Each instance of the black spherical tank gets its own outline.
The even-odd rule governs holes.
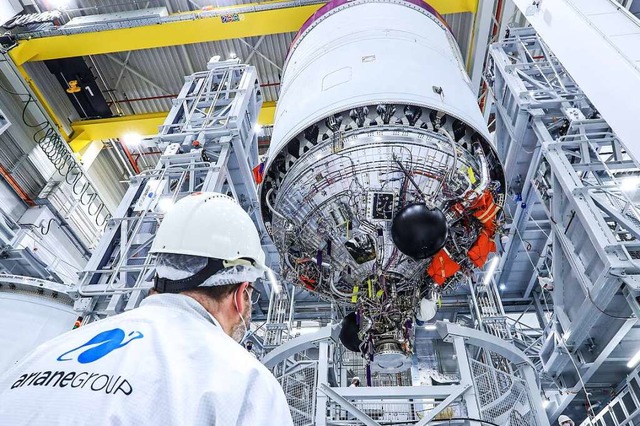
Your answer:
[[[434,255],[444,246],[448,232],[448,226],[446,218],[439,208],[429,209],[424,203],[414,203],[406,206],[399,210],[392,222],[391,233],[393,241],[396,246],[402,253],[415,259],[424,259]]]
[[[344,317],[342,321],[342,327],[339,336],[341,343],[349,350],[353,352],[360,352],[359,346],[363,343],[358,336],[359,328],[357,321],[356,313],[352,312]]]

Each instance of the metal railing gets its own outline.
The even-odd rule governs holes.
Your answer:
[[[510,374],[502,370],[475,360],[469,360],[475,385],[477,398],[481,411],[482,419],[506,426],[534,426],[538,424],[529,396],[529,387],[525,381],[514,374]]]
[[[637,367],[626,379],[624,385],[617,395],[596,415],[592,418],[585,419],[579,426],[615,426],[639,424],[640,414],[640,367]]]
[[[317,383],[317,361],[302,361],[291,368],[285,373],[276,378],[282,387],[289,405],[294,425],[297,426],[310,426],[314,425],[316,401]]]

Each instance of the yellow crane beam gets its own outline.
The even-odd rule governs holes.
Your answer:
[[[78,121],[72,123],[73,132],[70,138],[69,143],[74,152],[80,152],[84,149],[93,141],[120,138],[129,133],[135,133],[141,135],[155,135],[158,131],[158,127],[163,124],[168,112],[160,112],[156,113],[138,114],[102,119]],[[261,110],[259,114],[258,123],[262,125],[272,125],[274,118],[276,105],[275,102],[264,102]]]
[[[68,134],[65,128],[54,113],[53,110],[47,101],[41,90],[37,87],[35,83],[30,77],[22,65],[17,65],[17,70],[26,83],[31,89],[37,98],[41,103],[46,112],[54,123],[61,135],[64,139],[68,140]]]
[[[21,65],[27,62],[154,48],[291,32],[297,31],[308,18],[320,8],[323,4],[278,8],[279,0],[259,4],[277,6],[273,9],[234,14],[234,8],[252,6],[245,4],[221,8],[230,19],[225,19],[221,16],[200,17],[196,12],[195,19],[176,20],[164,23],[86,33],[43,37],[20,41],[9,53],[25,80],[29,83],[65,138],[75,152],[80,152],[95,140],[118,138],[130,132],[148,135],[157,133],[157,127],[163,123],[166,112],[134,115],[103,119],[72,122],[72,136],[67,134],[40,91],[33,83]],[[426,1],[442,14],[465,13],[476,13],[479,0],[430,0]],[[259,124],[272,126],[275,113],[275,102],[266,102],[260,112]]]
[[[29,61],[39,61],[51,59],[92,55],[215,41],[292,32],[297,31],[302,25],[322,4],[291,7],[285,7],[242,13],[234,13],[234,8],[252,6],[247,4],[222,8],[226,16],[200,17],[196,14],[196,19],[178,20],[164,23],[93,32],[35,38],[19,41],[18,45],[10,51],[10,55],[17,66]],[[479,0],[430,0],[427,2],[442,14],[467,12],[476,13]],[[277,5],[280,1],[258,3],[261,5]]]
[[[78,121],[71,123],[73,131],[69,141],[70,146],[74,152],[80,152],[93,141],[120,138],[129,133],[136,133],[142,135],[153,135],[158,133],[158,126],[162,125],[167,115],[167,111],[158,113],[151,113],[130,115],[110,118]]]

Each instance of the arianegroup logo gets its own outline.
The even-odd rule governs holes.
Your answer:
[[[46,371],[39,371],[22,374],[12,385],[10,389],[16,389],[40,386],[55,388],[62,388],[66,387],[105,393],[105,394],[130,396],[134,390],[131,382],[117,373],[101,373],[86,371],[71,371],[51,369]],[[83,344],[67,351],[57,357],[57,361],[61,362],[77,360],[79,364],[87,364],[99,360],[115,350],[119,349],[134,341],[144,337],[140,331],[132,331],[128,333],[118,327],[114,329],[100,332]],[[75,370],[74,363],[66,364]]]
[[[56,361],[70,361],[76,359],[79,363],[84,364],[91,363],[104,357],[115,350],[123,347],[135,340],[140,339],[144,337],[142,333],[138,331],[133,331],[127,334],[120,328],[113,329],[101,332],[82,345],[65,352],[58,357]]]

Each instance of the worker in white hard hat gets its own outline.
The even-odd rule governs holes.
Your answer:
[[[42,345],[0,377],[0,425],[220,425],[292,425],[290,411],[282,389],[272,374],[240,344],[249,327],[252,303],[259,295],[252,284],[267,271],[258,233],[250,217],[232,198],[216,193],[199,193],[182,198],[166,214],[157,231],[151,250],[157,257],[154,291],[136,309],[82,326]]]
[[[351,385],[350,383],[349,387],[359,387],[360,385],[360,379],[358,376],[354,376],[351,380]]]
[[[575,426],[575,423],[569,417],[565,415],[562,415],[558,417],[558,422],[560,426]]]

